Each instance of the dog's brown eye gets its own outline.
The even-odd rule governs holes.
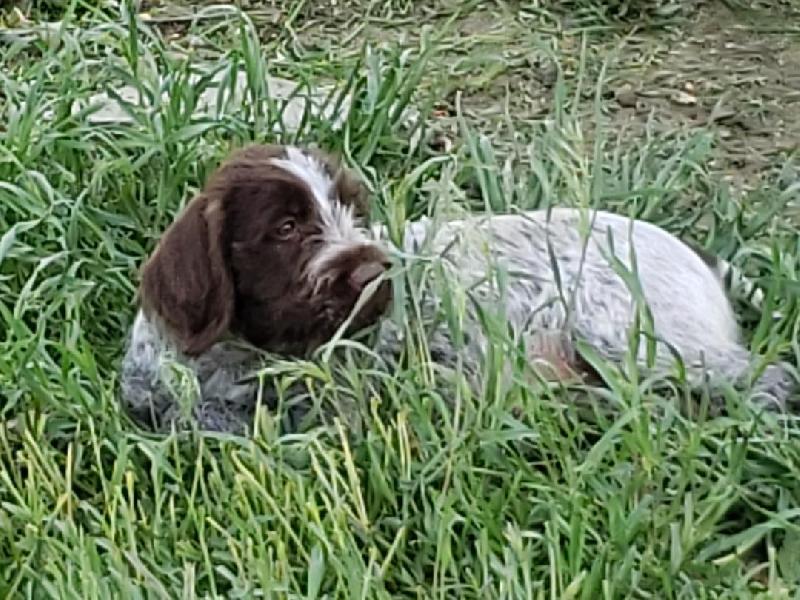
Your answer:
[[[296,222],[292,219],[288,219],[279,226],[278,230],[278,234],[282,237],[287,237],[292,234],[295,230],[296,226]]]

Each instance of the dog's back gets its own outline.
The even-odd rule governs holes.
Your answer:
[[[601,211],[586,212],[567,207],[516,214],[474,217],[427,228],[422,222],[409,225],[405,243],[407,252],[419,251],[424,255],[441,255],[450,267],[450,276],[469,288],[476,288],[489,271],[504,271],[505,290],[496,289],[494,294],[505,293],[504,301],[512,321],[542,327],[562,326],[573,301],[574,320],[590,319],[595,329],[603,329],[603,319],[616,328],[633,320],[636,289],[638,285],[661,334],[677,343],[686,335],[699,337],[695,343],[737,343],[739,336],[735,316],[719,275],[688,246],[664,230],[652,224]]]
[[[573,339],[580,338],[608,359],[620,361],[629,348],[631,329],[640,308],[652,317],[652,333],[656,342],[655,369],[671,372],[678,354],[694,380],[699,383],[709,374],[732,383],[740,382],[756,361],[741,343],[739,327],[718,266],[708,263],[692,248],[656,225],[603,211],[557,208],[506,215],[478,216],[443,223],[421,222],[408,225],[404,251],[434,258],[444,271],[440,290],[427,292],[436,298],[457,285],[478,301],[483,310],[501,309],[518,336],[536,341],[545,332],[564,332]],[[762,387],[768,401],[783,405],[791,387],[790,376],[780,366],[768,367]],[[643,364],[648,346],[642,342],[638,358]],[[487,340],[475,335],[474,345],[484,347]],[[470,328],[479,329],[476,318]]]

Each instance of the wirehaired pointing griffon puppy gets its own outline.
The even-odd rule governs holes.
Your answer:
[[[199,397],[191,412],[201,429],[243,433],[251,424],[259,384],[250,375],[262,350],[291,357],[305,356],[328,341],[350,317],[350,334],[380,321],[378,349],[383,356],[400,354],[400,329],[385,316],[393,292],[384,276],[390,265],[390,245],[358,225],[358,214],[364,207],[365,189],[353,175],[319,152],[293,147],[254,145],[238,151],[222,164],[167,231],[143,268],[138,311],[123,362],[121,388],[123,403],[136,418],[158,429],[168,428],[180,413],[174,374],[164,364],[182,365],[199,385]],[[710,261],[655,225],[604,212],[563,208],[510,215],[476,216],[431,227],[422,221],[407,225],[403,251],[434,256],[443,277],[423,292],[422,307],[429,316],[441,309],[445,289],[468,289],[471,301],[465,303],[463,346],[456,346],[445,323],[428,333],[431,355],[453,364],[457,354],[467,369],[475,373],[488,343],[477,313],[501,312],[533,368],[563,379],[581,368],[574,346],[579,339],[607,361],[623,361],[630,344],[629,334],[638,312],[637,295],[646,301],[653,323],[655,362],[647,361],[646,343],[641,343],[638,360],[644,373],[670,373],[679,355],[691,382],[717,381],[745,386],[759,363],[743,345],[721,274],[728,264]],[[790,371],[775,363],[755,377],[752,400],[771,408],[784,409],[795,386]],[[639,294],[634,292],[624,270],[634,267]],[[355,306],[371,282],[374,294]]]
[[[305,355],[330,339],[349,316],[363,290],[390,266],[386,253],[357,226],[357,214],[364,206],[366,191],[362,183],[328,156],[291,147],[253,145],[236,152],[212,174],[201,193],[191,200],[167,231],[144,266],[139,290],[140,304],[122,366],[121,392],[124,403],[135,419],[162,430],[180,415],[177,399],[179,380],[171,365],[184,366],[199,384],[199,398],[191,411],[202,429],[240,432],[251,424],[258,383],[248,376],[258,364],[258,349],[289,356]],[[349,328],[354,331],[376,321],[386,308],[391,290],[385,281],[353,317]]]

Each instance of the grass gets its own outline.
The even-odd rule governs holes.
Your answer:
[[[797,172],[791,157],[774,164],[744,193],[732,187],[713,165],[719,141],[711,129],[658,131],[651,123],[633,142],[605,115],[605,92],[615,64],[596,55],[610,13],[577,1],[587,33],[569,50],[545,31],[524,39],[556,65],[552,94],[542,116],[526,117],[505,105],[488,119],[469,96],[454,95],[441,119],[442,90],[480,77],[482,37],[467,43],[440,27],[398,42],[310,47],[301,32],[319,18],[304,4],[293,5],[297,29],[270,37],[237,12],[190,30],[208,41],[183,55],[125,6],[118,12],[75,3],[55,39],[2,45],[0,136],[0,596],[34,598],[346,597],[351,598],[792,598],[800,594],[800,424],[793,418],[774,423],[753,414],[732,394],[730,416],[711,418],[696,409],[679,384],[639,381],[607,368],[608,389],[592,396],[613,412],[581,415],[566,392],[520,385],[503,395],[490,379],[480,396],[426,367],[424,337],[409,344],[421,356],[396,374],[370,369],[356,346],[340,360],[277,364],[275,377],[302,381],[320,402],[341,410],[341,416],[303,433],[282,434],[278,416],[262,415],[253,439],[190,432],[157,437],[135,429],[115,402],[116,369],[133,315],[137,268],[175,214],[227,150],[250,140],[311,141],[338,151],[365,177],[374,195],[374,216],[397,231],[406,219],[464,209],[501,211],[554,204],[602,206],[657,222],[738,263],[774,294],[782,315],[776,322],[740,305],[749,343],[798,364],[800,251]],[[309,83],[337,82],[333,106],[348,92],[356,98],[340,129],[308,113],[298,131],[287,130],[263,80],[267,72]],[[200,89],[189,85],[189,76],[231,71],[238,64],[249,76],[244,105],[226,104],[212,117],[192,117]],[[71,112],[74,102],[124,83],[135,86],[152,106],[129,105],[132,124],[92,125],[87,111]],[[527,2],[522,14],[553,21],[553,12]],[[449,135],[453,150],[435,150],[434,140]],[[497,364],[510,359],[498,347]],[[457,64],[447,57],[468,51]],[[394,11],[414,10],[400,1]]]

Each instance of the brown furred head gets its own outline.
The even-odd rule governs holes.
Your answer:
[[[334,160],[318,152],[288,146],[252,145],[233,153],[211,176],[202,191],[191,201],[166,232],[143,269],[140,296],[143,308],[161,321],[184,353],[196,356],[230,332],[263,349],[290,355],[303,355],[329,340],[350,314],[363,290],[386,271],[390,262],[382,247],[368,240],[356,219],[365,206],[366,190],[362,183]],[[392,286],[384,279],[352,320],[350,332],[373,324],[388,309]]]

